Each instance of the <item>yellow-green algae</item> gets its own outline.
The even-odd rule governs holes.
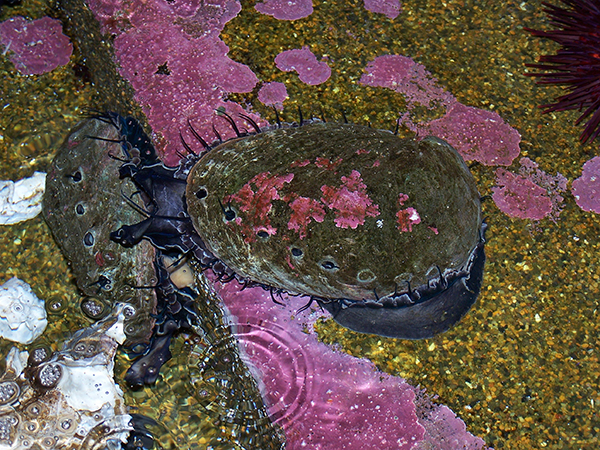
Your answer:
[[[537,223],[507,218],[490,200],[483,205],[489,224],[486,273],[480,301],[461,323],[451,331],[428,341],[410,342],[356,334],[327,321],[317,327],[324,342],[338,343],[350,354],[371,359],[383,370],[421,385],[454,410],[466,422],[469,430],[497,449],[597,449],[600,424],[598,417],[600,366],[596,350],[599,329],[597,308],[600,216],[579,210],[572,196],[566,195],[565,208],[557,224],[546,219]],[[306,19],[286,23],[254,12],[253,2],[243,2],[243,13],[228,24],[222,36],[231,49],[231,58],[248,65],[265,81],[285,81],[290,96],[283,115],[295,119],[297,104],[306,112],[340,118],[343,109],[352,121],[390,129],[403,103],[401,96],[391,91],[356,85],[366,64],[376,56],[388,53],[404,54],[425,65],[446,89],[466,105],[494,110],[522,134],[522,155],[532,158],[548,173],[559,171],[571,180],[579,176],[582,164],[597,153],[597,142],[582,146],[578,140],[580,130],[572,126],[576,113],[542,115],[536,107],[561,94],[558,88],[537,86],[523,75],[525,63],[554,50],[554,44],[531,37],[522,27],[545,29],[547,25],[540,1],[403,1],[403,12],[394,20],[364,10],[362,1],[313,1],[315,12]],[[0,151],[1,179],[15,179],[47,168],[50,158],[84,107],[93,106],[93,89],[72,75],[71,64],[39,77],[24,77],[16,73],[5,55],[0,58],[2,105]],[[23,224],[0,228],[0,282],[16,275],[30,283],[36,293],[58,307],[42,340],[54,344],[85,323],[78,309],[78,296],[66,265],[40,217]],[[164,378],[156,386],[137,393],[127,392],[127,399],[137,411],[173,425],[175,441],[163,442],[163,448],[206,448],[214,437],[226,435],[226,431],[207,422],[184,395],[187,387],[179,385],[187,364],[184,357],[171,360],[163,370]],[[314,54],[327,56],[334,75],[325,84],[313,87],[300,84],[296,74],[279,72],[272,61],[280,51],[309,45]],[[0,21],[15,13],[37,18],[45,14],[42,2],[25,1],[21,7],[3,9]],[[489,194],[494,180],[494,168],[473,167],[482,195]],[[273,115],[250,95],[246,98],[266,117]],[[185,353],[185,338],[177,340],[173,354]],[[121,357],[118,366],[120,380],[126,364]],[[1,342],[2,355],[11,344]]]

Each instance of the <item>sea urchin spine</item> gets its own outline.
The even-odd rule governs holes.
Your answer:
[[[541,55],[537,64],[528,64],[526,66],[544,71],[539,73],[526,73],[527,76],[539,77],[538,83],[563,85],[569,92],[557,98],[554,103],[541,105],[545,113],[556,111],[575,110],[584,111],[576,121],[576,125],[586,121],[585,127],[580,137],[583,143],[593,140],[600,134],[600,0],[561,0],[565,8],[545,3],[545,11],[550,19],[550,24],[556,29],[549,31],[526,29],[535,36],[551,39],[562,46],[555,55]]]

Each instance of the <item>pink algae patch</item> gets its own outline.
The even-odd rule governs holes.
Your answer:
[[[412,232],[412,226],[421,223],[421,219],[416,209],[412,207],[409,207],[404,209],[400,209],[396,214],[398,226],[396,227],[402,232]],[[406,194],[400,193],[398,199],[398,206],[402,207],[409,197]]]
[[[467,160],[476,160],[485,165],[510,165],[520,152],[520,134],[506,123],[497,113],[463,105],[457,101],[455,97],[437,84],[437,81],[424,66],[407,57],[399,55],[384,55],[374,59],[366,68],[366,72],[361,78],[360,83],[369,86],[389,88],[403,95],[406,102],[407,111],[400,116],[400,123],[421,136],[434,135],[446,140]],[[439,108],[444,115],[438,119],[428,122],[419,122],[413,117],[420,106],[432,110]]]
[[[385,14],[388,18],[393,19],[399,15],[401,11],[401,3],[397,0],[364,0],[364,4],[366,9],[372,12],[377,13]]]
[[[288,229],[293,230],[299,233],[299,238],[302,239],[306,237],[306,229],[309,223],[313,220],[317,222],[323,222],[325,215],[325,210],[323,204],[317,200],[305,197],[299,197],[292,201],[289,205],[292,210],[292,214],[288,223]]]
[[[180,158],[181,133],[188,143],[197,142],[190,131],[187,121],[191,120],[196,131],[210,143],[215,136],[212,130],[214,123],[224,139],[235,136],[234,131],[221,119],[215,120],[215,109],[224,110],[233,117],[239,117],[240,113],[247,114],[261,126],[265,123],[260,117],[244,109],[238,104],[226,100],[228,93],[251,92],[259,80],[249,67],[234,61],[227,56],[229,47],[218,37],[225,24],[241,11],[241,5],[237,0],[181,1],[150,0],[138,2],[120,0],[88,0],[88,4],[103,27],[103,31],[115,34],[114,42],[115,56],[120,67],[120,74],[130,82],[135,91],[135,97],[145,112],[151,126],[155,131],[154,141],[163,161],[168,165],[176,165]],[[251,129],[250,123],[237,119],[238,127]]]
[[[492,198],[500,210],[509,216],[524,219],[540,220],[550,213],[552,209],[552,204],[544,189],[525,177],[525,176],[514,174],[502,168],[496,169],[496,183],[498,186],[492,188]]]
[[[520,153],[520,135],[518,131],[508,125],[497,113],[467,106],[455,101],[444,116],[427,124],[424,129],[427,133],[444,139],[458,151],[465,160],[469,161],[474,160],[486,165],[500,165],[509,166]]]
[[[67,36],[63,34],[61,21],[47,17],[31,21],[20,16],[16,16],[0,23],[0,43],[4,48],[4,54],[9,53],[11,61],[19,72],[25,75],[40,75],[51,71],[58,67],[68,63],[72,53],[73,47]]]
[[[270,15],[279,20],[297,20],[309,16],[313,11],[312,0],[265,0],[256,4],[255,8],[260,14]]]
[[[331,75],[331,70],[327,63],[323,61],[319,62],[314,54],[310,50],[307,45],[301,49],[295,49],[284,51],[275,57],[275,61],[277,68],[285,72],[296,71],[301,81],[309,85],[316,85],[324,83]]]
[[[265,83],[260,89],[258,93],[258,98],[260,102],[267,106],[273,106],[279,110],[283,110],[283,104],[284,100],[288,97],[288,94],[284,84],[279,82]]]
[[[276,228],[272,227],[268,215],[272,208],[272,201],[281,199],[279,192],[285,183],[290,183],[294,176],[292,173],[280,176],[273,176],[268,172],[264,172],[255,176],[247,183],[235,194],[225,197],[223,203],[225,204],[233,201],[239,204],[239,210],[248,214],[244,218],[238,217],[235,222],[241,226],[246,242],[252,242],[255,238],[255,234],[260,231],[265,231],[272,236],[277,232]]]
[[[600,157],[594,157],[585,163],[583,166],[582,176],[573,181],[571,191],[574,196],[578,206],[585,211],[591,211],[596,213],[600,213]]]
[[[562,174],[550,175],[539,168],[538,164],[526,157],[519,159],[521,166],[517,175],[502,169],[496,170],[496,181],[497,187],[492,188],[493,193],[492,198],[496,203],[500,210],[513,217],[538,220],[548,215],[553,222],[557,220],[563,207],[564,197],[560,194],[567,189],[567,179]]]
[[[323,194],[321,201],[328,207],[336,211],[335,225],[341,228],[349,228],[356,229],[359,225],[363,225],[367,216],[374,217],[380,214],[378,205],[373,204],[366,191],[366,185],[362,182],[361,174],[354,169],[349,177],[341,176],[342,185],[337,188],[325,185],[320,188]]]
[[[367,65],[366,72],[360,79],[360,84],[376,87],[383,87],[391,89],[402,94],[405,98],[409,108],[415,105],[421,105],[429,108],[439,104],[445,104],[455,100],[453,96],[437,85],[437,81],[423,65],[417,63],[410,58],[399,55],[384,55],[376,58]]]

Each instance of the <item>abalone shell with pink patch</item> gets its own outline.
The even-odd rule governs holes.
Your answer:
[[[411,292],[411,286],[427,286],[437,278],[441,287],[448,273],[469,272],[476,248],[483,254],[482,218],[479,195],[473,178],[459,154],[445,141],[431,137],[422,140],[402,139],[389,132],[357,125],[316,122],[298,127],[283,128],[225,142],[202,157],[190,173],[186,196],[187,206],[195,228],[208,249],[239,276],[273,288],[323,299],[343,299],[347,301],[375,302],[384,297],[397,299],[402,292]],[[483,260],[477,259],[477,268],[482,270]]]

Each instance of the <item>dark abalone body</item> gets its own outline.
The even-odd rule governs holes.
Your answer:
[[[273,130],[229,141],[211,150],[196,163],[189,176],[186,196],[188,211],[198,235],[208,251],[240,277],[274,290],[311,296],[332,313],[337,322],[356,331],[407,339],[427,338],[446,330],[461,318],[475,301],[480,289],[484,264],[483,231],[480,200],[474,180],[460,155],[445,141],[432,137],[421,140],[401,139],[391,133],[356,125],[319,122],[297,127]]]
[[[152,382],[166,359],[171,335],[179,328],[189,329],[196,320],[192,293],[174,287],[166,273],[163,255],[170,258],[193,257],[201,269],[211,268],[219,279],[233,279],[277,293],[305,294],[331,312],[338,323],[356,331],[406,339],[428,338],[448,329],[465,315],[479,294],[484,266],[484,229],[479,198],[474,179],[459,154],[447,143],[431,136],[422,140],[401,139],[391,133],[357,125],[314,122],[305,125],[246,134],[183,160],[179,167],[168,168],[159,161],[150,141],[135,119],[108,113],[88,122],[68,140],[56,159],[48,179],[44,208],[47,221],[69,259],[83,262],[74,266],[80,288],[88,295],[100,297],[107,302],[122,301],[135,305],[136,319],[147,317],[146,325],[152,327],[155,294],[158,304],[152,341],[130,372],[132,384]],[[148,327],[128,335],[133,343],[147,340]],[[156,258],[147,253],[148,241],[156,248]]]

